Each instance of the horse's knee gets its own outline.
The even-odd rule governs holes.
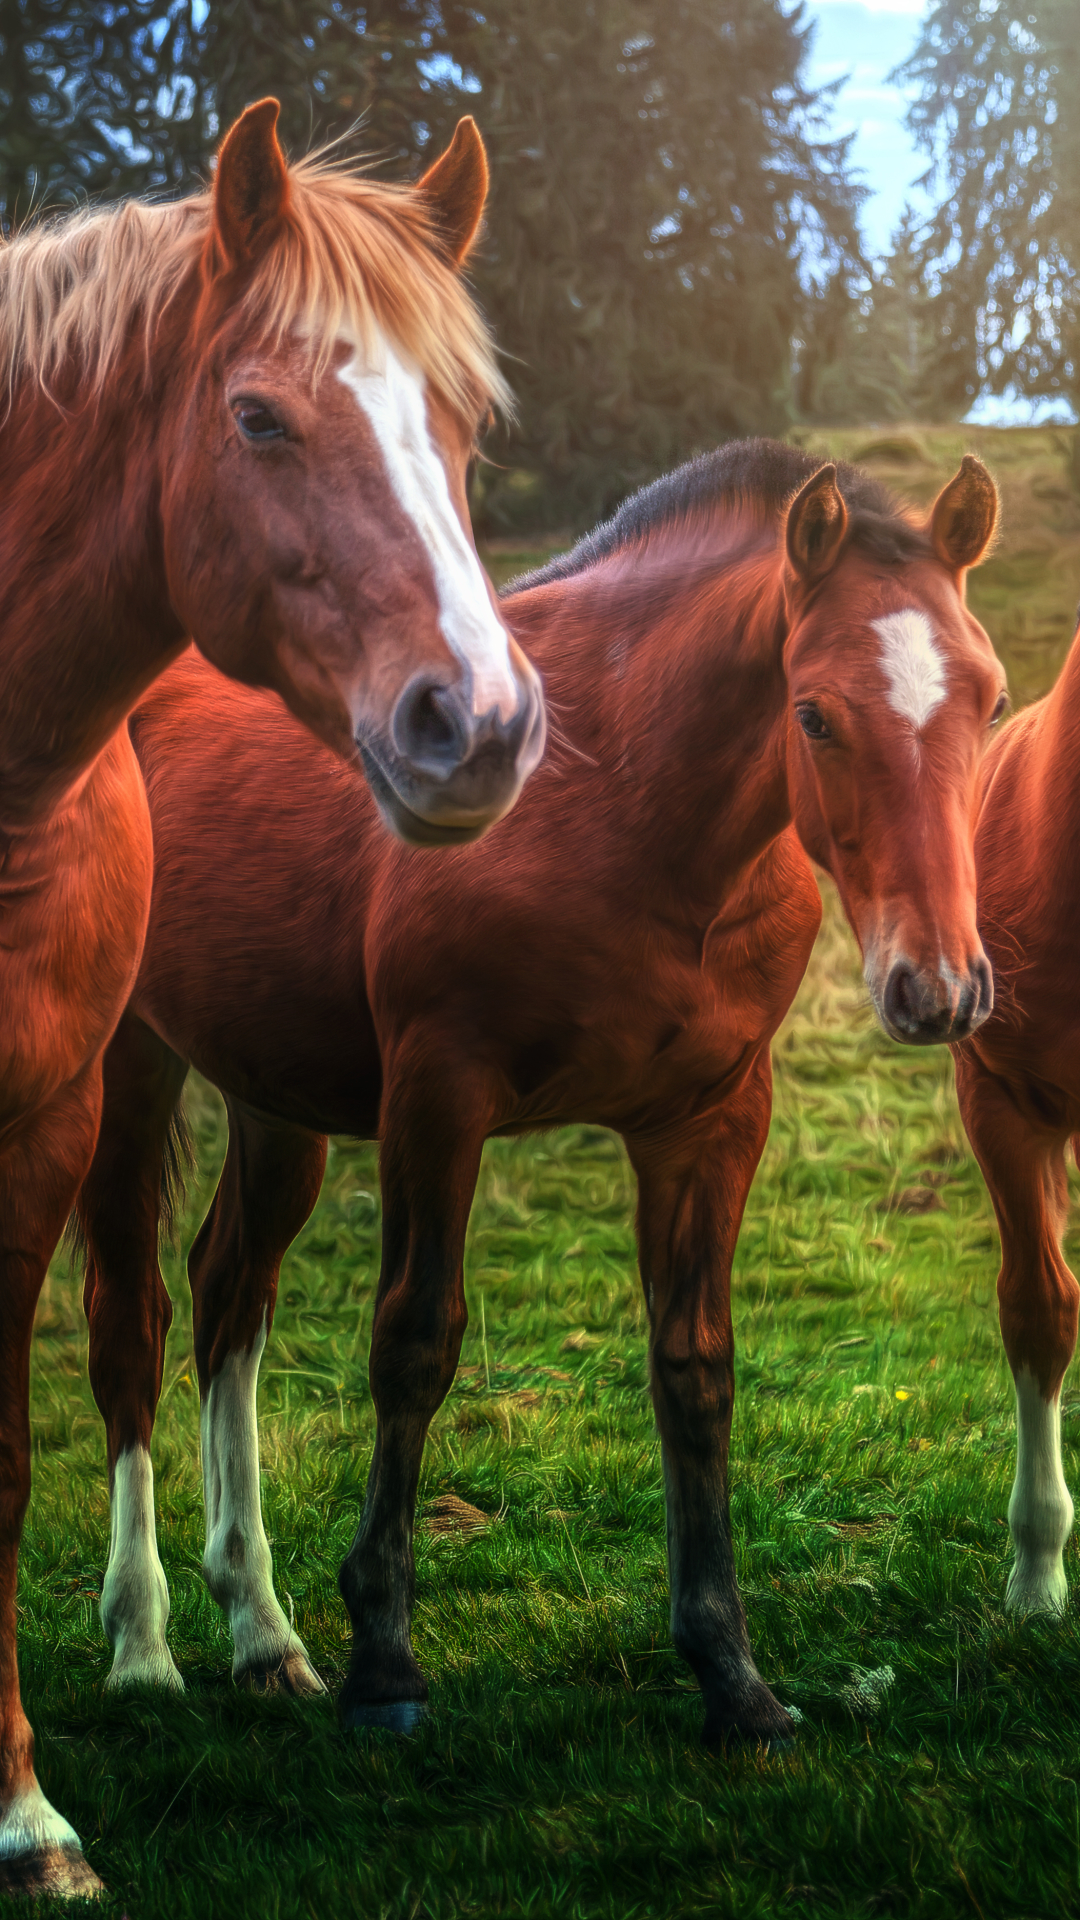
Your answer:
[[[701,1337],[664,1338],[663,1331],[654,1342],[651,1355],[653,1397],[666,1439],[673,1445],[697,1452],[709,1452],[729,1429],[733,1408],[734,1382],[731,1355],[726,1345]]]
[[[439,1290],[436,1298],[417,1299],[414,1288],[390,1288],[377,1310],[370,1348],[369,1373],[377,1404],[404,1394],[420,1403],[440,1404],[453,1382],[468,1317],[463,1291],[459,1285]]]
[[[1036,1270],[1015,1271],[1009,1263],[1004,1264],[998,1281],[999,1317],[1003,1342],[1014,1377],[1032,1375],[1046,1398],[1057,1396],[1076,1347],[1080,1306],[1080,1286],[1055,1248],[1042,1248]]]

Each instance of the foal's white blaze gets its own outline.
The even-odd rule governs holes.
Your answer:
[[[51,1805],[32,1774],[27,1783],[18,1788],[0,1814],[0,1858],[7,1859],[30,1853],[43,1853],[55,1848],[82,1850],[79,1839],[69,1822]]]
[[[1060,1396],[1045,1400],[1031,1371],[1022,1368],[1015,1376],[1017,1416],[1017,1470],[1009,1508],[1009,1522],[1016,1554],[1007,1589],[1006,1605],[1022,1612],[1062,1612],[1067,1602],[1067,1588],[1062,1555],[1072,1524],[1074,1508],[1062,1472],[1060,1429]]]
[[[374,431],[396,499],[416,527],[431,560],[439,602],[440,626],[449,647],[470,672],[472,713],[479,717],[495,709],[506,723],[518,710],[519,690],[511,668],[507,634],[494,609],[482,567],[455,511],[443,462],[429,432],[423,376],[400,358],[388,341],[383,340],[378,358],[359,348],[338,375],[356,397]]]
[[[228,1614],[234,1645],[233,1673],[237,1679],[250,1672],[269,1677],[277,1675],[295,1691],[324,1691],[302,1642],[291,1627],[274,1594],[271,1553],[262,1520],[256,1402],[258,1369],[267,1338],[265,1318],[250,1352],[233,1352],[213,1381],[201,1411],[201,1442],[207,1529],[203,1573],[211,1593]]]
[[[882,662],[890,689],[888,697],[892,707],[918,729],[923,727],[946,694],[945,663],[935,642],[933,627],[925,614],[914,608],[881,616],[871,623],[880,640]]]
[[[119,1457],[115,1466],[112,1489],[110,1556],[102,1591],[101,1616],[103,1629],[114,1649],[114,1663],[107,1682],[108,1686],[155,1685],[183,1691],[183,1683],[166,1643],[165,1631],[170,1609],[168,1587],[156,1545],[153,1472],[149,1453],[137,1446]]]

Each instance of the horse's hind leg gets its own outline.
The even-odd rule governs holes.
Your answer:
[[[766,1049],[737,1093],[710,1115],[693,1118],[666,1131],[628,1137],[627,1144],[639,1181],[639,1256],[651,1330],[650,1351],[653,1399],[661,1438],[666,1498],[672,1636],[700,1680],[705,1706],[705,1740],[712,1745],[734,1738],[767,1743],[793,1735],[792,1722],[756,1670],[736,1578],[729,1517],[728,1454],[734,1390],[733,1334],[730,1305],[731,1266],[746,1198],[767,1135],[771,1104],[770,1068]]]
[[[16,1595],[19,1546],[30,1486],[29,1364],[34,1311],[50,1258],[60,1237],[92,1151],[100,1104],[100,1075],[96,1064],[0,1145],[0,1895],[51,1893],[69,1897],[99,1893],[102,1886],[82,1854],[76,1833],[46,1799],[33,1772],[33,1735],[21,1703],[16,1653]]]
[[[1016,1555],[1006,1591],[1006,1605],[1016,1611],[1059,1613],[1068,1599],[1062,1552],[1072,1526],[1073,1507],[1062,1472],[1060,1396],[1064,1375],[1076,1347],[1079,1289],[1061,1254],[1060,1241],[1068,1206],[1064,1152],[1068,1133],[1034,1126],[1016,1107],[1002,1083],[981,1064],[970,1048],[956,1052],[958,1095],[964,1124],[988,1185],[998,1222],[1003,1256],[998,1282],[1000,1326],[1016,1389],[1017,1467],[1008,1516]]]
[[[183,1687],[165,1639],[170,1597],[157,1549],[150,1447],[173,1308],[159,1270],[158,1245],[164,1168],[177,1106],[188,1067],[143,1022],[126,1013],[105,1055],[102,1125],[93,1161],[79,1196],[77,1214],[86,1249],[85,1305],[90,1330],[89,1369],[94,1395],[106,1425],[111,1507],[110,1553],[101,1600],[101,1623],[115,1655],[107,1686],[148,1686]]]
[[[195,1347],[201,1398],[201,1431],[207,1531],[203,1570],[209,1589],[228,1614],[234,1645],[233,1676],[302,1693],[324,1691],[303,1643],[292,1629],[275,1595],[270,1549],[262,1521],[256,1399],[258,1368],[272,1322],[281,1259],[317,1202],[326,1163],[326,1139],[301,1129],[261,1120],[230,1100],[228,1151],[217,1192],[188,1260],[193,1299]]]

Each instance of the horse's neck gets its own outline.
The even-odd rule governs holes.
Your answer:
[[[1061,858],[1075,869],[1080,828],[1080,638],[1077,634],[1053,690],[1033,714],[1017,744],[1022,744],[1028,788],[1024,806],[1028,817],[1025,832],[1037,840],[1045,859]]]
[[[2,435],[5,501],[0,526],[0,828],[14,831],[46,816],[76,788],[145,689],[184,643],[168,601],[158,515],[151,410],[90,408],[66,415],[37,392],[23,402],[17,393]]]
[[[784,613],[778,571],[771,550],[724,568],[683,567],[674,555],[670,568],[612,577],[603,563],[553,592],[541,588],[525,622],[513,622],[546,678],[553,723],[553,753],[558,756],[560,728],[568,750],[596,760],[598,783],[618,798],[620,829],[637,885],[671,895],[671,910],[712,919],[720,891],[783,830],[790,820],[786,765],[786,685],[783,668]]]

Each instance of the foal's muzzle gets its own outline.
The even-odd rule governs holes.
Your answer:
[[[893,961],[879,996],[871,982],[871,989],[882,1025],[893,1039],[906,1044],[925,1045],[961,1041],[981,1026],[993,1009],[993,978],[988,960],[982,953],[970,961],[964,973],[957,973],[942,959],[936,969],[918,968],[901,956]]]
[[[429,673],[416,674],[403,690],[392,713],[386,738],[358,741],[369,783],[387,824],[402,839],[414,845],[452,845],[473,841],[509,810],[544,751],[546,721],[540,680],[525,661],[516,673],[519,689],[518,707],[506,721],[495,707],[480,716],[471,712],[466,698],[467,688]]]

